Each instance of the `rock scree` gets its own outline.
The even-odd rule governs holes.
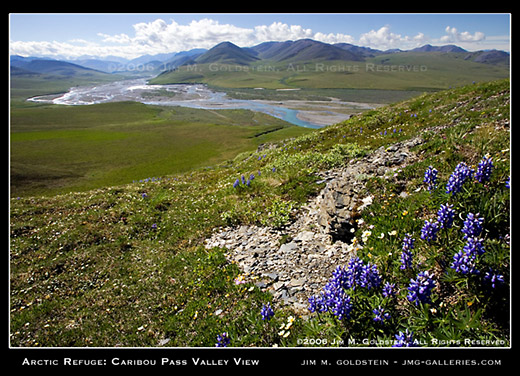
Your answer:
[[[255,283],[259,288],[272,294],[275,304],[288,304],[301,314],[307,314],[308,298],[318,293],[327,282],[338,265],[346,265],[351,257],[355,257],[360,240],[354,239],[354,233],[360,223],[362,210],[371,204],[373,197],[365,190],[365,181],[372,175],[394,180],[395,171],[419,159],[410,149],[424,142],[420,136],[385,147],[381,147],[361,158],[350,161],[344,166],[319,173],[320,179],[317,183],[325,183],[325,187],[300,208],[293,223],[282,229],[249,225],[216,229],[212,236],[205,240],[205,248],[210,249],[216,247],[228,249],[226,256],[230,262],[237,263],[246,281]]]

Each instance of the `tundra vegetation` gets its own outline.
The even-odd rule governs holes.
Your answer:
[[[347,121],[297,135],[285,128],[286,140],[266,138],[271,147],[258,149],[252,144],[230,145],[221,156],[207,155],[204,147],[184,149],[192,163],[189,171],[175,171],[173,156],[164,153],[164,169],[156,176],[143,176],[141,169],[112,171],[128,178],[135,171],[134,182],[88,190],[88,183],[75,192],[42,196],[14,193],[10,200],[10,344],[15,347],[60,346],[82,347],[145,346],[428,346],[510,346],[510,99],[509,80],[473,84],[428,94],[357,115]],[[419,136],[425,141],[414,148],[417,160],[386,178],[367,175],[365,189],[374,201],[359,214],[363,222],[352,236],[359,240],[356,258],[340,266],[309,302],[308,312],[300,314],[274,301],[272,296],[247,279],[237,265],[228,261],[224,248],[205,249],[204,241],[218,226],[256,224],[284,229],[298,214],[298,209],[322,188],[317,172],[346,165],[378,148]],[[121,139],[133,143],[137,137],[128,122],[141,120],[139,128],[166,129],[149,140],[149,148],[163,148],[160,135],[169,134],[165,121],[176,113],[130,103],[121,103],[87,108],[72,129],[48,129],[39,134],[23,128],[39,116],[58,125],[73,109],[30,108],[34,116],[24,119],[15,115],[11,142],[46,144],[45,133],[74,141],[81,129],[93,145],[103,140],[107,159],[121,155]],[[226,131],[231,124],[211,127],[201,138]],[[87,146],[68,144],[89,158],[105,158],[88,154]],[[111,105],[127,118],[111,117]],[[94,128],[88,117],[103,118]],[[301,342],[305,338],[320,338],[319,342]],[[253,137],[257,128],[243,131]],[[137,158],[147,158],[133,148]],[[63,174],[49,168],[47,173]],[[14,172],[23,165],[13,164]]]

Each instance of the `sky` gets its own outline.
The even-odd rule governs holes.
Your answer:
[[[504,14],[278,14],[274,13],[236,14],[211,13],[149,14],[97,14],[44,14],[15,13],[9,15],[9,46],[11,55],[42,56],[71,59],[89,57],[117,57],[130,59],[145,55],[185,51],[195,48],[210,48],[223,41],[229,41],[241,47],[250,47],[266,41],[282,41],[309,38],[328,43],[348,43],[382,50],[398,48],[404,50],[412,49],[427,44],[437,45],[454,44],[470,51],[489,49],[510,50],[510,14]]]

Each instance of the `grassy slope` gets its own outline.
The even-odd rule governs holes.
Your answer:
[[[206,83],[213,86],[227,88],[249,88],[262,87],[268,89],[290,88],[325,89],[366,89],[416,91],[430,91],[468,84],[474,81],[482,82],[509,77],[509,68],[465,61],[459,54],[423,53],[407,52],[380,56],[368,59],[364,62],[352,61],[317,61],[286,63],[274,63],[263,61],[245,66],[218,64],[197,64],[181,67],[175,71],[162,74],[151,80],[151,83],[163,84],[172,83]]]
[[[260,113],[238,110],[212,111],[181,108],[169,109],[128,102],[85,106],[36,106],[28,108],[12,108],[11,116],[11,196],[61,193],[73,190],[83,190],[127,183],[146,178],[184,172],[231,158],[238,153],[249,149],[269,140],[304,134],[306,130]]]
[[[488,187],[470,184],[455,202],[457,213],[480,212],[485,218],[487,252],[482,262],[492,265],[509,280],[509,248],[503,239],[509,232],[509,192],[504,186],[509,170],[509,81],[502,81],[465,87],[421,97],[364,114],[339,124],[318,130],[262,153],[246,152],[224,165],[163,179],[52,197],[11,199],[11,345],[17,346],[157,346],[162,339],[170,339],[166,346],[214,346],[217,334],[228,331],[234,346],[295,346],[298,338],[393,338],[397,332],[412,329],[417,339],[500,339],[508,343],[508,284],[490,294],[473,284],[474,280],[449,272],[439,275],[440,287],[434,290],[434,304],[417,307],[406,302],[406,282],[410,276],[400,273],[397,267],[381,267],[397,264],[402,236],[409,231],[417,236],[424,219],[435,217],[439,203],[450,200],[441,188],[433,196],[424,190],[423,178],[426,167],[431,164],[438,168],[441,187],[461,160],[475,166],[486,152],[493,156],[496,166]],[[372,236],[359,256],[378,264],[385,280],[403,283],[397,303],[392,309],[394,320],[386,327],[375,327],[370,317],[354,325],[349,321],[343,324],[331,318],[296,319],[287,338],[278,335],[280,325],[292,312],[275,307],[276,317],[269,323],[262,322],[259,312],[262,304],[271,299],[251,283],[236,285],[234,281],[241,271],[224,259],[224,250],[205,251],[199,244],[216,226],[245,223],[281,224],[287,213],[282,209],[303,204],[308,196],[319,190],[314,172],[341,165],[357,154],[422,134],[426,142],[416,148],[420,160],[388,179],[367,178],[367,193],[374,194],[374,204],[363,213],[364,223],[374,225],[373,234],[397,232],[397,236]],[[417,239],[415,252],[421,268],[440,268],[463,243],[454,228],[449,236],[453,243],[438,242],[430,246]],[[262,172],[249,188],[234,189],[232,185],[237,176]]]

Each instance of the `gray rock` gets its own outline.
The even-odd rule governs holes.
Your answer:
[[[357,220],[364,209],[372,204],[372,196],[366,194],[364,186],[368,176],[375,175],[393,180],[393,174],[386,174],[405,166],[416,158],[410,149],[422,142],[420,137],[380,148],[353,163],[337,168],[319,173],[320,183],[326,183],[325,187],[301,209],[295,221],[284,232],[266,227],[250,226],[228,227],[215,232],[206,242],[206,248],[226,247],[228,260],[236,262],[246,275],[246,279],[255,283],[259,288],[272,293],[276,304],[289,304],[302,314],[307,314],[308,297],[319,293],[338,265],[345,265],[350,257],[355,256],[355,252],[348,248],[357,226]],[[280,246],[283,235],[293,240]],[[404,198],[406,194],[402,192],[400,196]]]

